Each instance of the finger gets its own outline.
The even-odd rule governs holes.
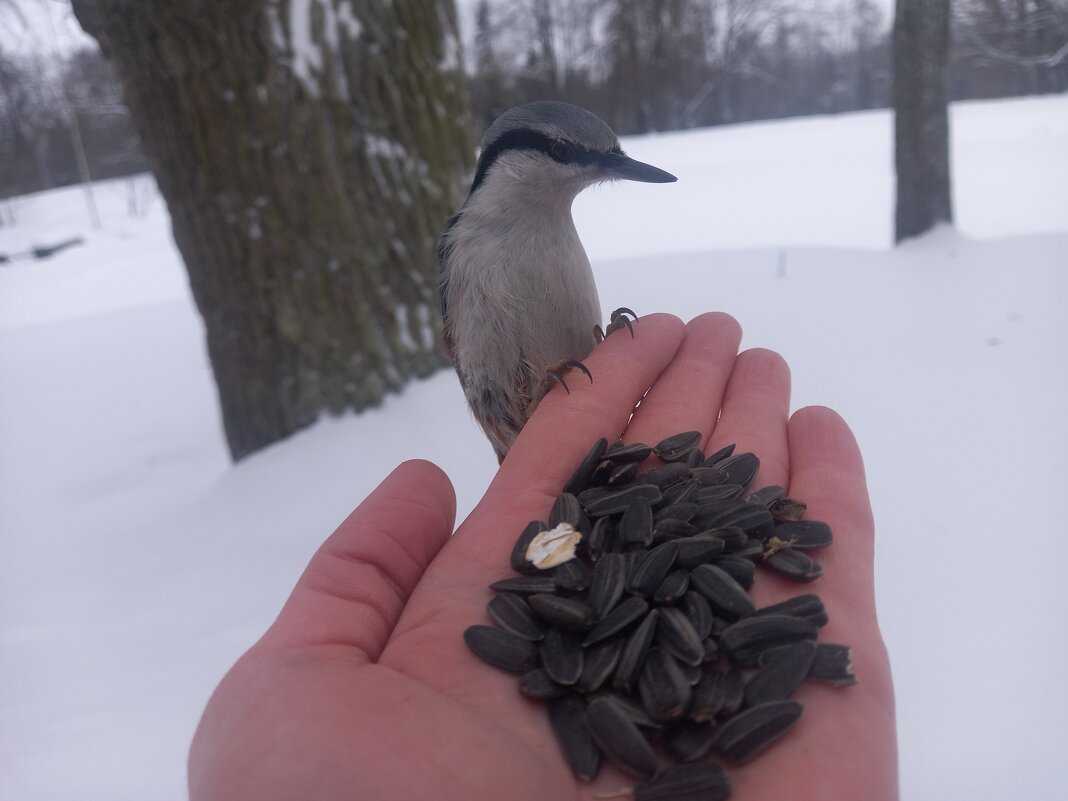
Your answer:
[[[705,451],[711,453],[729,444],[736,443],[738,453],[751,451],[760,459],[760,470],[753,484],[754,489],[772,484],[785,485],[789,469],[789,454],[786,437],[790,392],[790,371],[785,361],[775,352],[763,349],[751,349],[740,354],[736,361],[725,391],[722,411]]]
[[[533,488],[551,502],[593,444],[600,436],[614,442],[623,432],[637,404],[675,356],[684,337],[684,328],[680,320],[672,315],[657,314],[643,317],[634,323],[634,338],[616,335],[606,338],[585,361],[594,378],[592,383],[576,386],[569,395],[558,387],[547,394],[511,449],[486,497],[515,491],[528,495]]]
[[[451,533],[455,514],[455,497],[449,480],[439,468],[427,461],[408,461],[397,467],[321,546],[308,565],[275,623],[264,637],[263,647],[281,647],[338,644],[357,649],[367,660],[376,661],[413,590]]]
[[[685,337],[676,356],[642,401],[623,437],[629,442],[642,442],[654,445],[665,437],[682,432],[697,430],[707,439],[714,427],[722,403],[724,392],[734,364],[741,337],[741,328],[731,316],[721,313],[707,313],[696,318],[686,325]]]
[[[832,527],[835,544],[814,554],[824,567],[824,573],[833,580],[827,582],[827,590],[848,599],[848,607],[874,617],[874,526],[861,454],[852,433],[840,416],[826,407],[808,407],[797,412],[789,422],[791,474],[788,490],[790,496],[807,503],[806,519],[827,521]]]
[[[739,796],[772,798],[788,796],[806,801],[834,798],[896,799],[897,794],[894,704],[889,663],[874,614],[873,581],[873,524],[859,448],[844,421],[830,409],[811,406],[796,413],[788,423],[791,473],[788,490],[790,496],[808,503],[807,519],[828,521],[836,537],[833,546],[812,553],[824,566],[823,576],[812,588],[801,589],[794,583],[785,596],[815,591],[823,600],[830,620],[820,634],[819,641],[851,645],[857,685],[839,690],[807,681],[794,696],[806,709],[794,732],[761,758],[761,771],[739,771],[735,788]],[[762,571],[758,582],[764,582],[770,571]]]

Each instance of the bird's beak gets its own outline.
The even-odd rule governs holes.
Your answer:
[[[627,180],[654,183],[665,183],[678,181],[675,176],[654,166],[633,159],[621,153],[611,153],[605,158],[604,165],[606,171],[610,176]]]

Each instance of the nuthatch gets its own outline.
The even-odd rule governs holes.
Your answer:
[[[570,208],[577,193],[596,183],[616,179],[658,183],[678,180],[671,174],[626,156],[615,133],[594,113],[562,102],[540,101],[512,108],[496,119],[483,138],[471,190],[462,208],[448,221],[437,249],[445,348],[455,366],[470,408],[501,460],[554,380],[566,385],[561,374],[571,367],[590,374],[581,363],[600,338],[600,305],[590,264],[574,225]],[[613,313],[609,332],[628,322],[623,308]]]

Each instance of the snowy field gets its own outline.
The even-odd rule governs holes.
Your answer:
[[[958,225],[891,251],[891,117],[882,111],[628,139],[627,152],[679,175],[675,186],[615,185],[591,190],[576,203],[576,220],[594,263],[606,311],[621,305],[690,317],[712,308],[732,312],[746,329],[744,345],[777,348],[793,366],[795,407],[816,403],[834,406],[853,425],[867,460],[878,527],[878,600],[896,680],[903,798],[1060,800],[1068,783],[1064,738],[1068,542],[1060,515],[1068,473],[1068,97],[961,104],[952,110],[954,197]],[[467,413],[454,375],[442,372],[364,416],[328,420],[233,467],[227,461],[203,337],[161,201],[144,177],[96,186],[105,229],[90,230],[80,188],[0,202],[0,253],[83,235],[87,242],[45,262],[17,262],[0,270],[0,801],[175,801],[185,796],[185,753],[203,704],[225,670],[270,623],[314,548],[366,493],[402,459],[421,456],[441,464],[456,485],[461,516],[475,504],[496,468],[492,453]]]

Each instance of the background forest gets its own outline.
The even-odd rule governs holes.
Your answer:
[[[512,105],[552,97],[592,109],[621,135],[685,129],[746,121],[888,107],[890,100],[890,8],[878,0],[585,0],[480,0],[459,5],[465,51],[473,136],[478,136],[495,116]],[[148,167],[112,68],[95,45],[53,51],[48,30],[30,31],[26,19],[11,2],[0,5],[0,198],[69,184],[78,180],[78,168],[71,144],[66,106],[76,116],[92,177],[107,178],[142,172]],[[949,73],[950,99],[960,100],[1064,92],[1068,87],[1068,6],[1065,0],[953,0]]]

